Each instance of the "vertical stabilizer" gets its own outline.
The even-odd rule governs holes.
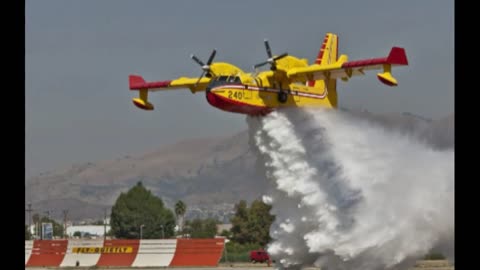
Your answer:
[[[338,53],[338,36],[332,33],[327,33],[322,44],[315,62],[316,64],[325,65],[332,64],[336,62],[337,61]]]
[[[319,51],[316,59],[314,64],[322,65],[326,65],[333,64],[337,61],[338,57],[338,35],[331,33],[327,33],[324,38],[323,42]],[[336,79],[330,79],[326,80],[308,81],[307,86],[314,87],[320,92],[328,91],[328,98],[330,103],[333,107],[337,107]]]

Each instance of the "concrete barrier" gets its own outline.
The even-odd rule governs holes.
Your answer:
[[[59,267],[66,253],[68,242],[68,240],[33,240],[32,250],[31,254],[25,266],[54,266]]]
[[[134,262],[133,262],[132,266],[137,267],[162,266],[169,266],[175,254],[177,245],[177,239],[168,239],[166,240],[141,240],[139,250]]]
[[[157,267],[180,266],[217,266],[221,258],[224,247],[224,239],[161,239],[129,240],[125,239],[111,240],[43,240],[25,241],[25,267],[32,267],[37,266],[44,267],[70,267],[74,266],[87,267],[95,266],[106,267]]]
[[[176,252],[170,266],[216,266],[221,258],[224,246],[224,240],[221,238],[216,238],[214,239],[178,239]]]
[[[101,251],[101,255],[99,260],[96,265],[99,266],[131,266],[135,259],[137,255],[140,242],[139,240],[106,240],[104,246],[105,249]]]
[[[33,246],[33,242],[32,240],[29,240],[25,241],[25,265],[26,265],[31,255]]]
[[[99,247],[103,247],[103,240],[69,240],[65,256],[60,266],[62,267],[69,266],[95,266],[100,258],[101,253],[85,253],[81,251],[85,251]]]

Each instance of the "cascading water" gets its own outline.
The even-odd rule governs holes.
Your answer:
[[[272,240],[267,250],[276,261],[277,267],[283,269],[296,269],[314,265],[331,269],[383,269],[394,266],[408,258],[425,254],[442,239],[454,237],[454,153],[452,149],[439,151],[411,136],[386,129],[379,125],[337,110],[313,109],[287,109],[273,112],[262,118],[247,117],[252,147],[257,153],[259,165],[271,183],[271,188],[264,197],[264,202],[272,205],[272,213],[277,217],[271,229]]]

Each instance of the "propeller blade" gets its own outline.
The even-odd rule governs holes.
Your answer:
[[[255,65],[254,66],[255,69],[259,67],[263,66],[269,63],[270,62],[266,61]]]
[[[206,71],[203,71],[201,75],[197,81],[194,86],[196,87],[194,88],[196,88],[198,84],[204,75]]]
[[[191,54],[191,58],[197,63],[201,66],[205,66],[205,64],[199,59],[195,56],[196,55]]]
[[[212,55],[211,53],[210,57],[207,62],[207,65],[211,65],[212,61],[213,61],[214,57],[216,54],[216,50],[215,48],[212,52]]]
[[[275,57],[274,60],[275,61],[283,58],[289,55],[287,54],[289,53],[284,53],[280,55]]]
[[[271,58],[272,58],[271,48],[270,47],[267,39],[264,40],[264,41],[268,57]]]

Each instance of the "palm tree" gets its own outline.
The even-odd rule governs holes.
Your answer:
[[[186,212],[186,205],[183,201],[179,200],[175,205],[175,213],[177,218],[177,222],[179,226],[179,231],[182,231],[183,229],[183,219]]]

